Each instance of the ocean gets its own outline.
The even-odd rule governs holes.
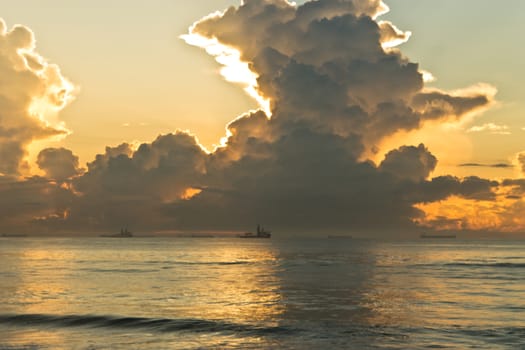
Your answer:
[[[395,242],[340,238],[270,239],[207,238],[0,238],[0,350],[71,349],[430,349],[525,349],[525,241],[433,239]]]

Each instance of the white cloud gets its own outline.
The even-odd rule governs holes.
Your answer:
[[[506,135],[511,134],[507,125],[498,125],[494,123],[485,123],[485,124],[477,126],[473,126],[466,131],[470,133],[475,132],[485,132],[485,131],[489,132],[493,134],[497,134]]]

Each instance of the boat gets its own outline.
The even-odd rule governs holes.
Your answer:
[[[420,235],[420,238],[425,239],[455,239],[457,235],[453,234],[443,235],[432,234],[428,234],[424,233]]]
[[[240,235],[239,237],[242,238],[271,238],[271,231],[268,231],[264,229],[264,227],[258,224],[256,233],[248,232],[245,233]]]
[[[128,238],[133,237],[132,233],[127,228],[121,228],[120,233],[114,234],[100,235],[100,237],[117,238]]]

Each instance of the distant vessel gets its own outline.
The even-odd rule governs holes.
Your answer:
[[[354,237],[347,235],[328,235],[327,238],[332,239],[351,239]]]
[[[100,237],[119,238],[128,238],[133,237],[132,233],[127,228],[121,228],[120,233],[114,234],[104,235],[100,235]]]
[[[251,232],[248,232],[240,235],[239,237],[242,238],[271,238],[271,231],[268,231],[264,229],[264,227],[258,224],[257,226],[257,230],[255,234]]]
[[[456,238],[456,234],[442,235],[428,234],[424,233],[420,235],[420,238],[425,239],[454,239]]]

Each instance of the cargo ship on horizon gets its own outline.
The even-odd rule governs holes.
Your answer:
[[[120,233],[114,234],[108,234],[100,235],[100,237],[113,238],[129,238],[133,237],[133,234],[127,228],[121,228]]]
[[[258,224],[257,226],[257,230],[255,234],[251,232],[247,232],[243,234],[240,235],[239,238],[271,238],[271,231],[268,231],[264,229],[264,227]]]

